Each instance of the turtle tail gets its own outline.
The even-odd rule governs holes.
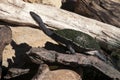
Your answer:
[[[50,36],[54,33],[52,31],[47,28],[46,27],[43,22],[40,16],[35,13],[31,11],[30,10],[30,14],[34,20],[38,23],[40,27],[46,35]]]

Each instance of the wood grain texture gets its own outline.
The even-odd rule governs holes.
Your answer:
[[[114,0],[77,0],[77,1],[76,5],[77,3],[75,10],[75,12],[88,17],[101,21],[105,23],[107,23],[115,26],[120,28],[120,7],[119,9],[120,5],[120,1]]]
[[[81,16],[74,13],[69,12],[64,10],[54,8],[54,7],[38,4],[34,4],[26,3],[20,0],[8,0],[8,3],[6,0],[0,3],[0,20],[9,23],[19,25],[25,25],[34,26],[38,26],[35,22],[31,17],[29,14],[30,11],[34,11],[35,12],[39,15],[40,15],[46,25],[53,28],[60,29],[69,28],[81,31],[90,35],[98,40],[103,48],[111,50],[118,49],[120,48],[120,29],[114,26],[103,23],[98,21]]]

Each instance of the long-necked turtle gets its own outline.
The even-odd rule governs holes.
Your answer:
[[[30,12],[30,14],[34,20],[38,23],[40,27],[46,35],[47,35],[57,42],[65,46],[69,49],[71,53],[80,52],[87,53],[85,54],[90,54],[92,50],[92,53],[95,53],[91,55],[95,55],[102,59],[102,60],[106,60],[104,56],[101,54],[100,55],[99,49],[100,51],[100,47],[99,45],[94,38],[89,35],[82,32],[70,29],[65,29],[52,31],[45,27],[45,26],[41,18],[36,13],[32,12]]]

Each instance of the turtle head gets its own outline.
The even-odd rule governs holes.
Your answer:
[[[49,36],[52,35],[53,32],[51,31],[47,28],[46,27],[43,22],[40,16],[35,13],[31,11],[30,10],[30,14],[35,21],[39,24],[39,26],[43,31],[43,32]]]

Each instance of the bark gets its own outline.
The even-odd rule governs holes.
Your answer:
[[[119,15],[120,11],[120,7],[119,9],[120,5],[120,2],[116,0],[77,0],[77,1],[76,5],[77,3],[75,10],[75,12],[88,17],[93,18],[100,21],[113,25],[120,28],[120,13]]]
[[[103,23],[92,19],[86,18],[82,16],[67,11],[44,5],[38,4],[34,4],[26,3],[20,0],[8,0],[8,3],[7,0],[2,0],[4,1],[0,3],[0,20],[9,23],[19,25],[25,25],[34,26],[38,26],[35,22],[31,17],[29,14],[30,11],[34,11],[35,12],[42,17],[43,20],[46,25],[53,28],[60,29],[69,28],[81,31],[88,34],[97,39],[102,47],[109,50],[119,49],[120,47],[120,29],[114,26],[106,24]]]
[[[74,67],[83,66],[87,66],[87,67],[91,66],[95,68],[103,73],[113,79],[117,79],[119,80],[120,78],[120,72],[113,67],[106,63],[93,56],[88,56],[83,54],[79,54],[77,53],[74,55],[64,54],[64,53],[62,54],[55,51],[49,50],[47,50],[43,48],[33,48],[27,53],[30,58],[34,63],[41,64],[41,60],[46,62],[55,63],[59,63],[65,65],[71,66]]]

